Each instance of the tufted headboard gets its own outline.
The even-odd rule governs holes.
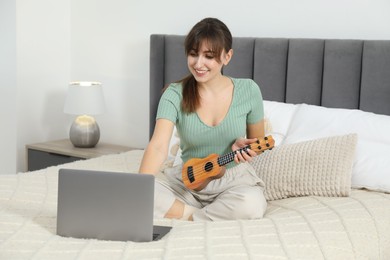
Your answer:
[[[224,74],[232,77],[251,78],[260,86],[264,100],[269,100],[296,104],[301,103],[337,108],[359,109],[376,113],[390,115],[390,40],[352,40],[330,39],[297,39],[273,38],[234,37],[233,42],[234,55],[229,65],[224,68]],[[179,80],[188,74],[186,59],[184,52],[184,36],[174,35],[155,35],[150,36],[150,137],[153,132],[157,107],[161,92],[165,84]]]

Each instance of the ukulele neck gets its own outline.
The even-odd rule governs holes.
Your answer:
[[[219,157],[218,156],[217,162],[219,166],[223,166],[233,161],[234,161],[234,156],[239,152],[248,152],[246,151],[252,147],[249,145],[244,147],[226,154]]]

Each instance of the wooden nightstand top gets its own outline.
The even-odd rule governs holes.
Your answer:
[[[109,144],[100,142],[93,148],[78,148],[73,146],[69,139],[61,139],[63,140],[58,140],[40,143],[30,144],[26,145],[26,148],[45,152],[58,154],[76,157],[88,159],[98,157],[104,155],[120,153],[136,149],[134,148],[119,145]]]

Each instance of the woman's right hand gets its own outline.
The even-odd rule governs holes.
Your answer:
[[[144,173],[156,175],[159,172],[162,165],[167,157],[170,140],[173,132],[174,126],[173,122],[169,120],[165,119],[157,119],[153,135],[146,149],[145,150],[144,154],[139,170],[140,173]]]

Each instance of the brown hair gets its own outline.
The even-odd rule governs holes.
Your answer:
[[[217,61],[220,62],[220,58],[223,51],[229,52],[232,47],[232,36],[227,26],[221,21],[215,18],[205,18],[196,24],[190,31],[186,37],[184,45],[187,57],[191,51],[198,50],[203,42],[207,41]],[[191,74],[181,80],[183,87],[183,91],[182,110],[187,113],[195,112],[200,103],[200,98],[196,80],[192,74]]]

